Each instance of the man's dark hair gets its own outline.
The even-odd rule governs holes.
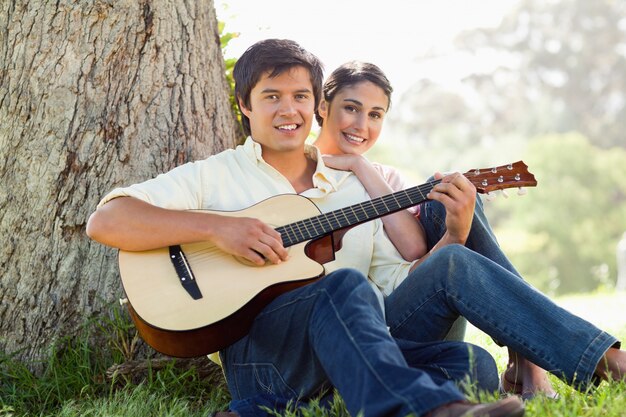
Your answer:
[[[388,79],[382,70],[376,65],[369,63],[357,61],[350,61],[342,65],[332,72],[326,81],[323,86],[323,99],[327,102],[329,107],[336,94],[345,88],[354,86],[359,83],[367,81],[371,82],[383,90],[389,101],[388,108],[391,104],[391,96],[393,89]],[[319,113],[317,106],[316,109],[316,119],[319,125],[322,126],[323,120]]]
[[[320,100],[323,78],[323,66],[318,58],[293,41],[280,39],[267,39],[256,43],[247,49],[241,57],[237,60],[233,72],[235,83],[235,94],[240,111],[239,99],[243,102],[246,108],[250,109],[250,97],[251,91],[265,73],[269,73],[269,77],[275,77],[295,67],[300,66],[306,68],[309,72],[313,89],[316,110]],[[246,136],[251,134],[249,118],[241,112],[243,129]]]

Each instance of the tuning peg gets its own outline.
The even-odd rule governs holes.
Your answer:
[[[507,191],[503,189],[499,191],[501,192],[501,193],[504,198],[508,198],[509,197],[507,192],[505,192]]]
[[[525,188],[519,187],[517,193],[518,195],[523,196],[521,195],[525,195],[527,194],[527,190]]]
[[[486,200],[489,201],[493,201],[496,197],[497,196],[492,193],[488,192],[487,194],[486,192]]]

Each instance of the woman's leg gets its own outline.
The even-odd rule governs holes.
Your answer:
[[[508,361],[507,368],[502,376],[502,389],[509,392],[531,396],[538,392],[551,397],[557,396],[544,370],[531,362],[525,359],[514,351],[508,348]],[[470,249],[490,259],[515,275],[521,277],[518,272],[501,249],[493,231],[484,212],[482,199],[477,196],[471,230],[465,246]],[[446,217],[445,207],[437,201],[428,201],[421,206],[420,213],[420,220],[427,236],[429,250],[441,239],[446,229],[445,221]],[[459,316],[444,340],[463,340],[465,333],[467,321]]]
[[[616,339],[591,324],[559,307],[546,297],[515,275],[488,259],[460,245],[449,245],[435,252],[414,270],[393,293],[386,298],[386,320],[394,337],[425,341],[441,340],[460,314],[476,326],[534,363],[577,386],[583,387],[593,381],[597,363],[610,346],[619,345]],[[568,345],[562,345],[560,340],[566,340]]]
[[[521,276],[501,249],[498,243],[494,233],[484,212],[482,199],[477,195],[472,225],[465,246],[469,249],[486,257],[521,278]],[[442,237],[446,230],[446,209],[441,203],[431,200],[424,203],[420,207],[420,214],[419,219],[426,234],[429,251]]]

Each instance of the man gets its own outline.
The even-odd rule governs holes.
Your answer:
[[[372,265],[385,262],[395,250],[384,235],[380,221],[372,221],[352,229],[345,235],[343,247],[328,269],[334,271],[320,280],[278,296],[257,315],[247,335],[219,353],[232,397],[231,412],[217,415],[265,415],[257,406],[262,400],[305,399],[325,392],[332,387],[338,388],[352,416],[361,412],[366,416],[522,416],[524,406],[514,397],[492,404],[470,404],[449,378],[458,379],[494,365],[479,348],[471,349],[461,342],[439,342],[421,345],[403,340],[396,343],[388,332],[376,295],[365,277]],[[184,165],[154,179],[109,193],[89,220],[87,230],[90,237],[102,243],[129,251],[142,250],[200,241],[210,241],[223,251],[262,267],[266,263],[277,265],[290,263],[290,253],[283,247],[281,234],[259,219],[193,212],[188,209],[240,210],[279,194],[301,194],[313,200],[323,212],[368,199],[365,190],[352,174],[326,168],[315,149],[305,145],[321,90],[322,69],[318,59],[290,40],[267,40],[255,44],[242,55],[235,68],[236,94],[249,138],[244,145],[197,162]],[[472,369],[469,359],[473,354],[483,366]]]

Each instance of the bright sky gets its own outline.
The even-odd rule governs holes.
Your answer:
[[[286,38],[295,40],[322,60],[327,74],[344,62],[357,59],[374,63],[384,70],[395,88],[394,101],[398,100],[402,92],[418,80],[427,77],[451,87],[472,67],[490,64],[486,62],[471,62],[450,53],[452,39],[461,30],[478,27],[496,27],[504,16],[519,0],[482,0],[477,2],[464,0],[320,0],[308,1],[286,0],[214,0],[218,19],[225,22],[227,32],[238,32],[240,36],[229,43],[226,57],[239,57],[248,46],[259,40],[267,38]]]

